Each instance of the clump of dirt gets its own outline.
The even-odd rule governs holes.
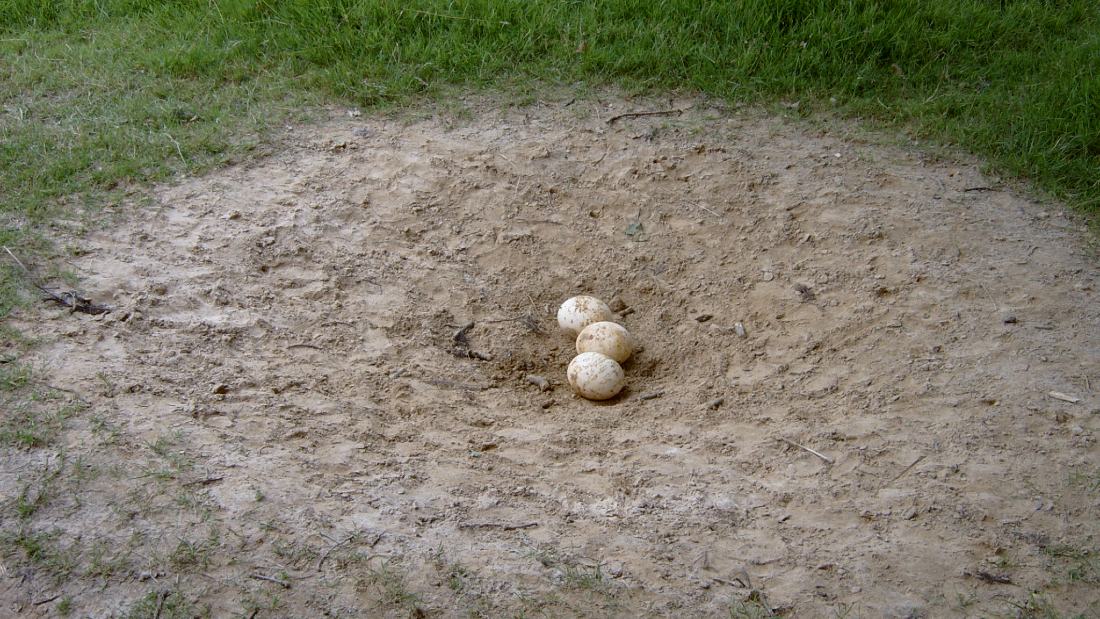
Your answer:
[[[845,127],[822,128],[693,100],[683,115],[606,119],[644,104],[615,101],[515,108],[480,102],[461,118],[344,118],[291,132],[280,155],[158,189],[152,209],[124,208],[112,225],[79,241],[85,252],[73,261],[89,297],[116,307],[103,317],[37,307],[18,324],[47,341],[36,357],[51,383],[79,392],[88,408],[69,422],[63,450],[99,473],[57,477],[32,518],[5,527],[10,535],[40,535],[73,558],[66,581],[26,552],[9,551],[1,596],[11,612],[51,614],[58,591],[84,614],[179,611],[248,616],[684,615],[925,616],[1003,613],[1047,605],[1076,613],[1097,609],[1100,380],[1097,274],[1080,222],[982,175],[973,164],[927,158],[915,149],[871,143]],[[559,333],[553,316],[561,300],[583,292],[606,300],[643,348],[626,366],[628,390],[606,404],[578,399],[564,382],[574,343]],[[14,498],[54,452],[7,450],[1,488]]]

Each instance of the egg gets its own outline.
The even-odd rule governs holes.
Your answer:
[[[601,353],[621,364],[631,356],[633,351],[633,343],[629,332],[619,324],[607,321],[601,321],[589,325],[581,330],[576,341],[576,349],[578,353],[593,352]]]
[[[559,309],[557,315],[558,323],[563,332],[574,337],[587,326],[593,323],[612,320],[613,315],[609,307],[603,301],[591,296],[582,295],[572,297],[564,302]]]
[[[587,399],[594,400],[604,400],[612,398],[620,392],[625,385],[625,377],[623,369],[615,360],[599,352],[584,352],[575,357],[570,363],[567,370],[567,378],[570,385],[577,394]]]

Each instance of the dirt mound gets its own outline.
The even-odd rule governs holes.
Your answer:
[[[55,588],[96,616],[139,607],[209,608],[214,616],[417,615],[750,616],[768,606],[800,617],[844,615],[909,617],[1004,613],[1041,605],[1097,611],[1098,457],[1100,335],[1095,262],[1085,251],[1081,225],[982,176],[972,165],[923,159],[919,153],[761,115],[695,105],[682,115],[606,120],[629,103],[499,108],[480,103],[471,117],[419,120],[344,118],[291,133],[280,155],[158,190],[154,207],[126,212],[114,225],[79,242],[85,251],[74,263],[90,297],[118,308],[102,318],[38,308],[21,325],[47,339],[39,357],[52,382],[82,393],[91,407],[70,422],[66,449],[102,471],[54,497],[29,523],[75,556],[72,579],[58,586],[25,556],[8,556],[24,575],[2,580],[5,605],[18,613],[52,612],[36,602]],[[644,350],[627,363],[628,390],[607,404],[580,400],[563,383],[573,343],[558,333],[553,316],[561,300],[583,292],[611,302]],[[50,454],[9,451],[1,488],[11,498]],[[89,569],[98,542],[117,567],[103,574]],[[549,392],[528,381],[529,374],[550,380]]]

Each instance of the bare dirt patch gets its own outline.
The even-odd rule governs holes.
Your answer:
[[[87,403],[51,448],[3,450],[4,570],[0,592],[7,613],[53,616],[64,601],[81,616],[573,616],[843,616],[936,617],[1098,611],[1100,314],[1096,269],[1079,222],[982,176],[974,166],[861,140],[856,133],[695,104],[682,116],[606,119],[640,105],[617,101],[509,108],[477,103],[472,115],[412,120],[345,117],[292,132],[280,155],[156,190],[154,204],[78,241],[84,252],[74,262],[89,297],[117,308],[98,318],[40,306],[17,317],[18,326],[46,340],[35,356],[38,373]],[[561,300],[582,292],[610,301],[644,349],[627,365],[628,391],[608,404],[580,400],[563,382],[573,343],[558,333],[552,316]],[[546,392],[529,375],[550,380]]]

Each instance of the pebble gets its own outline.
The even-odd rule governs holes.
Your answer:
[[[775,277],[774,273],[770,271],[764,271],[762,275],[763,281],[767,282],[774,281]]]

